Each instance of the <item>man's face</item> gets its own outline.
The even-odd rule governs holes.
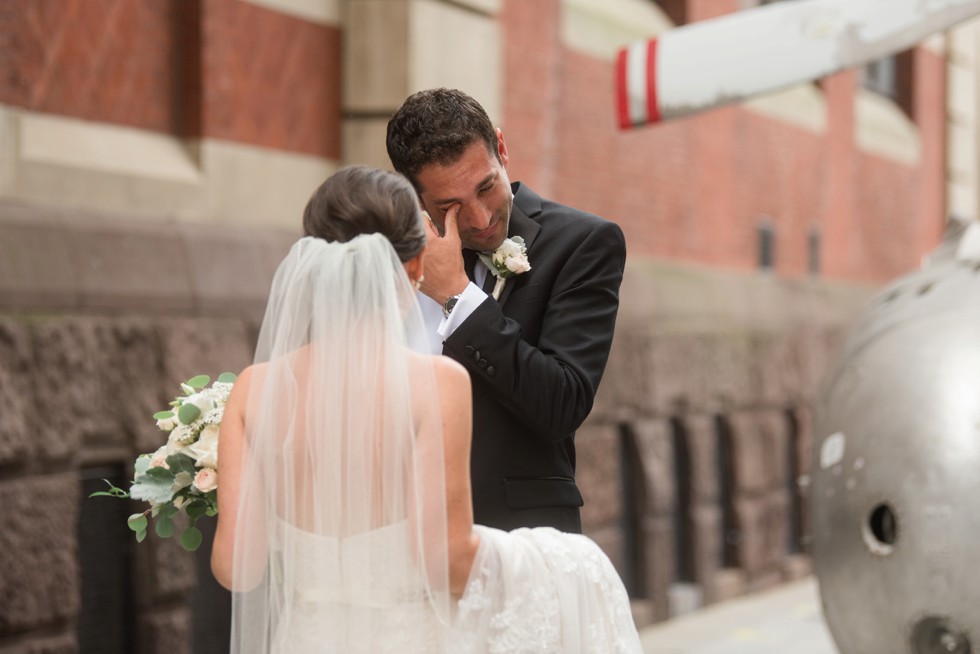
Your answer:
[[[512,194],[506,170],[508,159],[502,133],[497,129],[497,150],[500,160],[487,150],[483,142],[478,140],[471,143],[458,160],[449,165],[429,164],[416,175],[423,206],[443,234],[446,213],[455,203],[460,206],[457,220],[458,230],[463,247],[479,251],[495,250],[507,236],[511,208]]]

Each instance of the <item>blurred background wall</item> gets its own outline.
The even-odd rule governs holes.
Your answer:
[[[383,135],[388,117],[410,92],[432,86],[456,86],[477,97],[504,131],[511,154],[510,174],[542,194],[620,223],[630,252],[612,357],[593,414],[577,437],[586,531],[604,547],[625,579],[640,626],[810,573],[807,488],[812,418],[823,372],[831,365],[852,318],[879,284],[913,268],[938,241],[949,212],[977,218],[976,25],[969,25],[870,66],[672,123],[622,133],[615,128],[612,59],[616,47],[678,25],[756,6],[756,0],[1,0],[0,4],[0,517],[0,653],[227,652],[229,599],[210,579],[206,546],[194,556],[153,535],[137,547],[124,523],[137,504],[85,497],[108,479],[120,486],[131,478],[133,457],[163,442],[151,418],[192,374],[239,370],[249,362],[271,274],[299,230],[301,210],[315,186],[341,165],[366,162],[388,168]]]

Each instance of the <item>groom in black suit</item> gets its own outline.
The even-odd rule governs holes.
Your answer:
[[[575,461],[574,433],[589,414],[611,347],[626,253],[624,237],[619,227],[598,217],[546,200],[519,182],[511,184],[507,175],[508,153],[501,129],[495,129],[481,105],[462,92],[435,88],[411,95],[387,124],[387,150],[394,167],[412,182],[431,221],[421,292],[428,298],[421,306],[432,331],[433,348],[467,367],[472,380],[474,421],[471,468],[475,523],[506,529],[547,525],[569,532],[581,532],[582,497],[574,479]],[[477,252],[492,253],[508,238],[518,236],[524,240],[529,271],[516,259],[496,299],[491,292],[499,283]]]

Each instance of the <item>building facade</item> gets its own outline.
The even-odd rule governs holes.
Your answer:
[[[432,86],[457,86],[478,98],[503,130],[511,155],[510,174],[541,194],[618,222],[626,233],[629,259],[611,360],[591,418],[577,436],[586,531],[607,550],[630,589],[638,622],[645,624],[807,573],[810,422],[821,384],[851,320],[877,285],[915,267],[942,234],[947,209],[976,213],[975,83],[970,84],[976,41],[942,35],[868,71],[848,71],[769,96],[654,127],[621,133],[615,126],[612,58],[617,47],[682,24],[756,6],[757,0],[16,0],[0,4],[0,509],[8,524],[0,533],[0,654],[47,652],[226,652],[228,599],[209,577],[206,547],[195,557],[152,535],[137,547],[124,522],[136,505],[86,497],[107,479],[124,485],[136,453],[155,449],[161,439],[150,418],[191,374],[239,370],[249,363],[272,271],[298,233],[302,207],[317,184],[343,164],[387,165],[383,134],[387,118],[410,92]]]

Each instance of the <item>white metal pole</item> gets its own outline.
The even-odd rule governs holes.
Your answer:
[[[926,37],[980,14],[980,0],[789,0],[671,29],[657,39],[636,42],[619,51],[616,66],[617,113],[620,127],[627,128],[670,119],[825,76],[842,69],[858,66],[909,48]]]

